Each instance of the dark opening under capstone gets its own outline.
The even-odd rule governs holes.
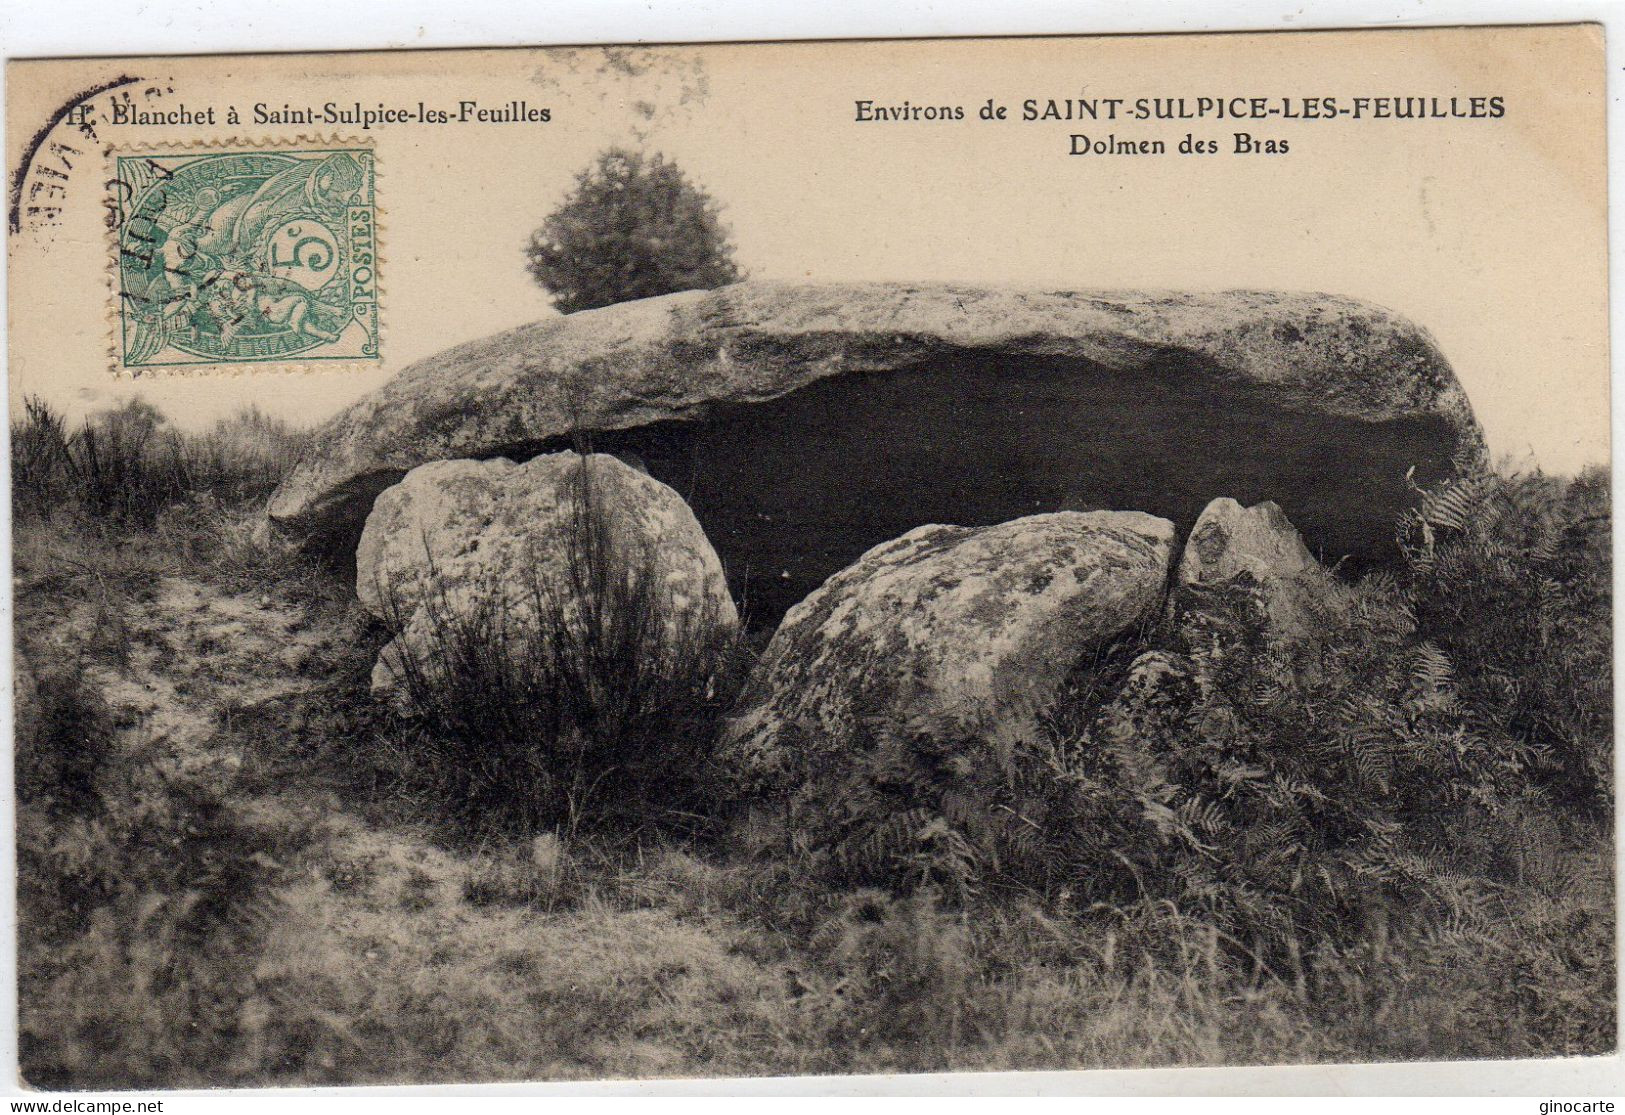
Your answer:
[[[591,435],[591,449],[633,459],[686,498],[724,562],[733,591],[754,626],[775,626],[788,609],[868,549],[925,523],[986,525],[1057,510],[1139,510],[1171,519],[1185,532],[1209,500],[1226,495],[1246,503],[1277,501],[1319,558],[1354,573],[1395,559],[1395,517],[1412,502],[1406,471],[1423,485],[1448,474],[1454,435],[1445,419],[1426,416],[1373,422],[1281,407],[1270,391],[1173,354],[1135,372],[1122,372],[1083,360],[957,352],[903,370],[835,375],[768,402],[717,405],[703,421],[671,421]],[[519,459],[569,446],[563,439],[501,453]]]

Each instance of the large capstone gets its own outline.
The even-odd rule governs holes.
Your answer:
[[[1393,557],[1394,517],[1413,499],[1406,472],[1423,485],[1449,473],[1454,458],[1482,453],[1482,436],[1447,361],[1424,330],[1379,307],[1318,293],[1108,294],[902,284],[793,285],[747,283],[579,312],[472,342],[419,362],[329,422],[268,506],[272,527],[299,540],[351,546],[376,496],[410,469],[438,458],[530,455],[571,446],[573,435],[591,434],[594,449],[634,460],[685,497],[720,553],[735,593],[754,618],[767,624],[874,545],[931,521],[978,527],[1057,510],[1142,509],[1189,527],[1214,491],[1281,505],[1318,556],[1356,570]]]
[[[1174,525],[1138,512],[1060,512],[978,529],[930,524],[874,549],[790,610],[764,653],[726,735],[722,756],[750,795],[825,794],[844,780],[870,778],[868,765],[896,750],[898,762],[915,762],[919,746],[966,775],[997,761],[998,748],[1035,736],[1042,716],[1079,662],[1157,615],[1173,558]]]
[[[507,460],[449,460],[420,466],[377,498],[356,552],[357,593],[363,606],[395,631],[396,637],[381,653],[372,676],[373,691],[397,701],[406,695],[409,670],[432,683],[443,667],[447,649],[470,637],[508,640],[541,636],[544,623],[579,622],[584,596],[621,593],[608,599],[643,601],[673,640],[701,625],[712,630],[736,627],[738,618],[716,555],[691,511],[673,490],[612,457],[565,452],[538,457],[521,466]]]

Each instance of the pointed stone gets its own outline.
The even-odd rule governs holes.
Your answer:
[[[1300,639],[1313,633],[1313,602],[1333,589],[1335,582],[1310,552],[1299,534],[1276,503],[1267,501],[1246,508],[1230,497],[1211,500],[1198,518],[1186,542],[1178,570],[1176,588],[1169,602],[1175,618],[1181,625],[1234,623],[1271,639]]]

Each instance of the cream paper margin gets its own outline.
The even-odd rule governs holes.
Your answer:
[[[35,391],[80,411],[140,393],[184,423],[205,423],[248,401],[300,421],[323,418],[419,357],[552,312],[523,269],[522,244],[598,149],[620,141],[665,151],[722,201],[744,265],[759,278],[953,280],[1051,288],[1269,288],[1321,290],[1379,301],[1431,330],[1458,371],[1496,452],[1563,472],[1608,459],[1603,38],[1595,24],[1527,28],[725,45],[609,52],[594,48],[12,62],[8,68],[7,161],[13,173],[39,123],[77,91],[126,73],[163,90],[152,104],[394,103],[526,100],[553,110],[549,124],[375,128],[388,235],[383,329],[390,334],[381,369],[266,377],[188,376],[186,383],[117,385],[106,377],[100,171],[88,159],[71,169],[60,227],[10,237],[11,401]],[[1288,156],[1068,157],[1066,124],[854,124],[853,101],[979,104],[986,98],[1256,94],[1265,96],[1501,94],[1509,107],[1502,121],[1279,123],[1244,130],[1291,138]],[[234,129],[98,129],[100,143],[275,138],[314,130],[245,123]],[[1108,130],[1177,142],[1185,127],[1122,125]],[[1196,128],[1226,139],[1229,126]]]
[[[1537,135],[1548,127],[1526,124],[1496,144],[1508,157],[1504,175],[1519,185],[1491,181],[1487,196],[1522,200],[1510,210],[1530,235],[1512,238],[1505,246],[1507,259],[1514,259],[1539,227],[1554,233],[1550,251],[1538,252],[1520,281],[1514,268],[1499,265],[1491,275],[1458,266],[1453,272],[1434,256],[1451,256],[1458,265],[1486,257],[1495,237],[1462,228],[1472,220],[1468,210],[1457,205],[1461,192],[1433,202],[1433,208],[1455,216],[1440,226],[1442,234],[1414,238],[1407,251],[1403,243],[1416,228],[1416,220],[1372,211],[1362,213],[1357,197],[1358,165],[1323,152],[1316,164],[1334,183],[1325,200],[1329,206],[1345,208],[1354,223],[1379,233],[1392,227],[1390,259],[1395,270],[1415,269],[1419,280],[1435,275],[1467,284],[1460,311],[1450,320],[1472,324],[1467,306],[1486,293],[1492,297],[1477,301],[1477,319],[1488,327],[1514,294],[1536,303],[1536,310],[1509,319],[1518,326],[1541,325],[1539,310],[1550,308],[1551,316],[1533,337],[1511,347],[1493,375],[1479,368],[1472,357],[1493,347],[1492,342],[1520,331],[1510,326],[1492,331],[1494,337],[1464,348],[1454,340],[1460,329],[1444,330],[1424,306],[1388,298],[1387,302],[1445,337],[1445,348],[1465,380],[1498,450],[1511,452],[1501,431],[1501,417],[1528,404],[1537,420],[1527,427],[1535,436],[1545,432],[1544,449],[1555,445],[1560,451],[1540,458],[1550,467],[1567,468],[1566,461],[1607,461],[1607,309],[1591,300],[1605,298],[1604,195],[1602,37],[1600,25],[1574,29],[1591,37],[1588,43],[1571,38],[1548,44],[1549,50],[1530,49],[1525,66],[1513,68],[1520,84],[1529,85],[1551,78],[1550,102],[1582,105],[1585,110],[1554,127],[1558,135]],[[1573,1094],[1579,1087],[1564,1087],[1565,1080],[1581,1085],[1599,1078],[1585,1075],[1580,1062],[1504,1063],[1456,1062],[1442,1065],[1380,1066],[1306,1066],[1294,1068],[1103,1072],[1087,1073],[1085,1088],[1127,1093],[1154,1091],[1161,1094],[1246,1094],[1257,1079],[1269,1079],[1281,1093],[1361,1092],[1375,1079],[1401,1079],[1411,1094],[1475,1091],[1482,1080],[1499,1081],[1498,1093],[1527,1091],[1513,1084],[1537,1070],[1548,1094]],[[279,407],[290,395],[300,395],[298,413],[335,408],[371,387],[326,376],[265,376],[269,382],[251,388],[237,383],[213,383],[201,376],[167,391],[150,382],[131,386],[152,393],[155,401],[182,421],[203,422],[244,400],[264,398]],[[13,364],[13,403],[23,391],[44,385],[81,410],[123,397],[100,382],[82,381],[79,363],[37,342],[37,334],[22,345],[14,335],[9,343],[24,365]],[[14,329],[19,316],[41,316],[82,305],[76,296],[50,288],[57,273],[37,255],[18,267],[16,257],[30,251],[12,236],[11,312]],[[860,277],[880,269],[855,250],[847,259],[807,238],[809,277],[834,279]],[[956,1079],[978,1091],[994,1091],[1002,1087],[1075,1091],[1066,1074],[1045,1073],[1016,1078],[991,1073]],[[6,150],[9,177],[24,138],[38,123],[23,120],[18,104],[27,100],[20,77],[8,72],[10,91]],[[903,1082],[870,1077],[868,1083],[828,1081],[825,1090],[904,1091],[934,1090],[921,1078],[918,1088]],[[1157,69],[1177,76],[1184,51],[1173,38],[1146,40],[1146,56],[1162,53],[1167,63]],[[561,193],[555,183],[536,182],[529,227],[534,225]],[[1253,251],[1234,254],[1234,274],[1253,274],[1272,252],[1268,244]],[[485,317],[464,323],[447,313],[448,344],[487,330]],[[1400,150],[1389,156],[1394,164],[1408,164],[1423,182],[1426,159],[1421,152]],[[947,263],[913,243],[914,259],[922,267],[943,266],[945,277],[977,277],[947,270]],[[738,231],[741,200],[718,182],[705,183],[730,205],[729,217]],[[1369,274],[1350,265],[1341,273],[1333,260],[1323,272],[1329,280],[1305,285],[1335,290],[1330,278]],[[783,1090],[774,1081],[738,1082],[738,1091],[760,1094]],[[1077,273],[1070,284],[1048,283],[1035,266],[1032,285],[1095,285],[1090,275]],[[865,165],[863,181],[884,183],[905,176],[900,170],[871,176],[875,168]],[[817,126],[822,133],[838,135],[845,126],[838,113]],[[1547,406],[1551,396],[1572,398],[1575,404],[1556,412]],[[1566,415],[1593,418],[1579,423],[1571,437],[1564,436]],[[1411,31],[1342,32],[1350,36],[1417,35]],[[1487,383],[1502,401],[1492,407],[1479,401]],[[661,1092],[708,1090],[705,1084],[661,1086]],[[1231,182],[1218,187],[1221,194],[1245,196],[1245,190]],[[1234,248],[1240,237],[1217,232],[1220,246]],[[530,317],[544,316],[546,302],[538,297],[531,305]],[[1203,284],[1198,276],[1184,285],[1267,285],[1240,281]],[[610,1091],[650,1091],[649,1084],[625,1084]],[[1542,18],[1549,13],[1523,4],[1524,18]],[[922,191],[940,184],[921,174],[914,187]],[[665,148],[687,166],[687,153],[668,143]],[[1036,173],[1042,164],[1036,159],[1015,168]],[[1212,189],[1199,178],[1190,178],[1191,191]],[[1114,247],[1127,237],[1107,231],[1106,240]],[[1555,195],[1547,185],[1554,179],[1569,186]],[[778,270],[757,273],[766,277],[789,277],[777,263]],[[288,57],[283,61],[297,72],[305,63]],[[1221,37],[1231,42],[1250,37],[1285,38],[1289,36],[1229,36]],[[1494,71],[1495,51],[1480,70]],[[427,329],[416,329],[413,342],[422,343]],[[1154,224],[1141,229],[1154,239],[1158,231]],[[1267,51],[1260,73],[1271,74]],[[55,77],[27,77],[27,81],[54,82]],[[1489,9],[1472,12],[1471,18],[1487,18]],[[1237,52],[1258,59],[1257,53],[1238,46]],[[1546,370],[1559,368],[1556,379],[1545,379]],[[1340,176],[1351,184],[1339,189],[1335,183]],[[1199,212],[1211,211],[1215,205],[1195,205]],[[1127,285],[1101,278],[1098,285]],[[575,1089],[603,1090],[603,1086],[585,1085]],[[64,75],[80,63],[64,63]],[[1176,277],[1155,285],[1179,285]],[[754,231],[764,222],[756,220],[747,222]],[[1437,5],[1411,14],[1423,17]],[[1008,175],[1012,168],[1004,165],[995,172]],[[1209,262],[1207,253],[1197,252],[1195,258]],[[1178,213],[1182,208],[1172,205],[1163,212]],[[1119,272],[1141,273],[1116,264]],[[409,362],[405,353],[392,367]],[[1143,273],[1159,273],[1148,264]],[[819,49],[846,44],[820,44]],[[1576,205],[1576,195],[1589,200]],[[1462,44],[1459,54],[1472,53]],[[1207,274],[1192,267],[1191,275]],[[1521,362],[1527,371],[1513,370]],[[1549,280],[1560,279],[1555,290]],[[1544,204],[1555,196],[1557,205]]]

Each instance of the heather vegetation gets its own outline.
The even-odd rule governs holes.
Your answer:
[[[534,559],[517,586],[481,585],[474,609],[456,608],[431,556],[425,555],[427,643],[419,649],[400,643],[394,658],[401,682],[403,708],[389,753],[402,782],[480,832],[510,833],[655,828],[694,832],[709,825],[718,788],[712,765],[714,746],[750,663],[750,651],[714,601],[675,613],[661,606],[664,589],[656,556],[615,531],[586,456],[571,476],[566,549],[560,583],[543,578]],[[396,631],[406,627],[408,610],[398,591],[384,587],[385,624]]]
[[[1605,474],[1474,473],[1424,492],[1396,528],[1402,561],[1326,594],[1310,642],[1273,642],[1220,599],[1202,638],[1163,622],[1083,663],[1033,738],[993,743],[945,723],[881,729],[863,776],[786,803],[741,801],[716,753],[717,735],[751,652],[701,613],[688,626],[655,623],[648,564],[582,502],[567,596],[538,584],[523,612],[443,613],[428,655],[407,667],[404,708],[373,700],[367,678],[389,632],[359,609],[345,571],[266,547],[253,532],[264,499],[300,452],[301,436],[254,412],[192,435],[136,404],[74,426],[35,402],[12,424],[16,628],[20,1030],[24,1076],[37,1087],[95,1087],[1092,1067],[1588,1054],[1615,1045],[1610,494]],[[1123,687],[1152,651],[1181,666],[1129,700]]]
[[[968,737],[957,724],[915,723],[900,731],[879,725],[859,769],[837,781],[802,770],[787,829],[833,883],[937,887],[962,899],[1016,889],[1090,909],[1141,910],[1168,904],[1199,918],[1255,962],[1301,951],[1304,943],[1352,944],[1377,920],[1419,928],[1468,918],[1578,833],[1604,840],[1613,809],[1607,487],[1596,474],[1567,483],[1544,477],[1481,474],[1420,494],[1419,507],[1400,524],[1406,564],[1399,574],[1375,573],[1314,600],[1313,639],[1267,640],[1247,596],[1207,598],[1200,628],[1169,619],[1084,664],[1038,738],[1018,741],[1001,762],[995,742]],[[1140,663],[1143,688],[1119,697],[1132,658]]]

